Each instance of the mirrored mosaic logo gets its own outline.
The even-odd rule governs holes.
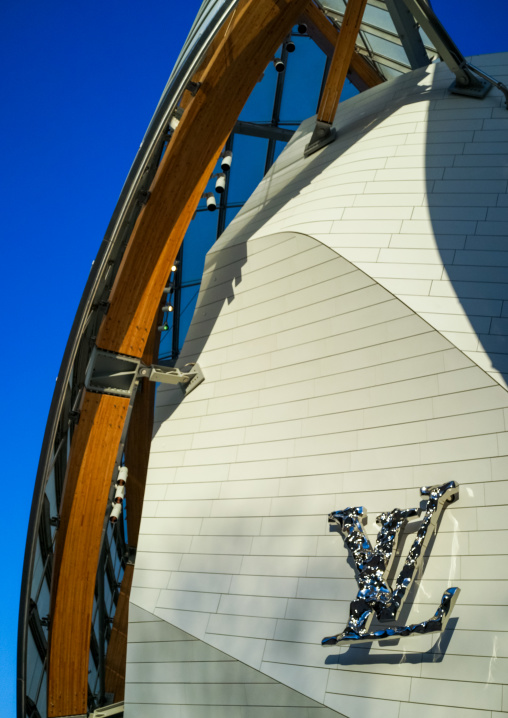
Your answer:
[[[329,523],[337,526],[343,535],[356,567],[359,590],[355,599],[351,602],[349,620],[343,632],[335,636],[327,637],[322,640],[323,646],[352,644],[362,641],[377,641],[444,631],[460,591],[458,587],[451,587],[446,590],[434,615],[421,623],[402,626],[391,626],[369,632],[370,625],[375,615],[380,622],[396,622],[411,587],[420,572],[424,555],[431,539],[437,529],[441,514],[448,505],[458,499],[459,488],[456,482],[452,481],[441,485],[420,488],[421,496],[428,496],[425,511],[418,509],[396,509],[379,515],[375,521],[380,527],[374,549],[364,531],[363,524],[365,517],[363,507],[352,507],[332,512],[328,518]],[[392,587],[387,582],[400,538],[409,519],[423,514],[423,518],[401,570]]]

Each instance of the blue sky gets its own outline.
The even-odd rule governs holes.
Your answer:
[[[88,0],[71,2],[22,0],[0,6],[1,111],[0,120],[2,210],[0,220],[3,254],[0,294],[3,330],[1,334],[4,373],[0,425],[3,441],[4,468],[0,479],[4,501],[4,575],[0,606],[0,718],[15,716],[15,671],[18,604],[25,536],[39,452],[51,396],[69,329],[88,273],[132,161],[175,60],[200,4],[199,0],[130,2]],[[476,0],[433,0],[434,8],[464,54],[508,50],[505,30],[508,13],[505,0],[491,0],[480,5]]]

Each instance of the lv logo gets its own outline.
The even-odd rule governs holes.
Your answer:
[[[374,549],[365,534],[362,524],[364,507],[355,507],[332,512],[328,518],[329,523],[338,525],[345,538],[345,542],[354,560],[358,574],[359,591],[350,605],[350,616],[343,633],[322,639],[322,645],[350,644],[362,641],[376,641],[399,637],[437,632],[444,630],[461,589],[453,587],[447,589],[435,614],[429,620],[406,626],[390,626],[384,629],[369,632],[369,627],[375,614],[382,623],[396,620],[414,579],[418,576],[425,550],[438,525],[440,516],[446,506],[458,499],[458,485],[452,481],[442,485],[422,488],[421,494],[429,497],[423,519],[403,566],[392,588],[388,587],[387,578],[391,568],[400,535],[410,517],[420,515],[420,509],[396,509],[379,515],[376,520],[380,528]]]

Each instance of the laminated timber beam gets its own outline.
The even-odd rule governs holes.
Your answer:
[[[308,0],[248,0],[231,18],[228,31],[203,75],[199,90],[189,103],[168,147],[150,189],[151,195],[139,216],[117,275],[110,297],[110,306],[98,333],[97,344],[100,348],[140,358],[172,262],[175,258],[187,228],[220,154],[243,106],[277,48],[301,14]]]
[[[337,38],[327,78],[317,114],[318,120],[331,124],[333,122],[348,70],[355,48],[356,42],[367,0],[349,0],[344,16],[340,31]]]
[[[338,41],[339,31],[335,25],[328,20],[323,11],[311,2],[306,8],[300,20],[307,26],[308,34],[323,52],[331,59]],[[361,91],[380,84],[386,80],[360,53],[353,49],[347,75],[354,86]]]
[[[202,75],[198,92],[190,99],[165,153],[150,189],[150,197],[137,219],[109,299],[109,309],[97,335],[97,347],[136,358],[142,357],[167,278],[189,224],[222,149],[248,97],[280,44],[301,15],[309,0],[243,0],[228,19],[228,27]],[[58,536],[52,592],[48,679],[48,718],[83,715],[87,712],[88,659],[94,590],[105,511],[113,471],[130,399],[85,391],[78,425],[75,430],[70,454]]]
[[[356,46],[356,41],[360,28],[367,0],[349,0],[345,11],[341,29],[338,34],[327,78],[318,109],[315,129],[310,141],[305,150],[306,157],[333,141],[335,137],[335,130],[331,127],[337,109],[350,63]]]
[[[83,715],[87,713],[88,679],[88,661],[94,592],[105,511],[117,452],[129,404],[128,398],[85,392],[80,409],[80,419],[73,436],[56,543],[50,616],[48,692],[48,716],[62,716]]]
[[[134,403],[127,433],[125,448],[125,463],[129,471],[127,487],[127,538],[129,547],[137,548],[153,427],[155,392],[155,383],[143,378],[140,384]],[[124,701],[128,621],[128,610],[134,567],[131,563],[126,563],[106,656],[105,679],[105,691],[114,695],[114,702]],[[159,335],[156,329],[162,318],[162,312],[158,310],[142,359],[147,364],[152,364],[156,359]]]

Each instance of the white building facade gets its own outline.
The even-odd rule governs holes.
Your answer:
[[[198,361],[206,380],[184,399],[179,388],[159,386],[153,439],[130,606],[125,707],[127,718],[303,717],[498,718],[508,711],[508,558],[508,432],[508,250],[508,111],[496,89],[482,100],[448,94],[453,74],[440,62],[384,83],[341,104],[335,119],[336,141],[304,159],[314,122],[306,120],[239,214],[208,253],[198,302],[178,365]],[[447,587],[461,588],[446,631],[380,643],[323,647],[320,640],[343,631],[358,588],[352,561],[341,532],[328,523],[329,512],[363,505],[368,518],[366,533],[374,541],[378,513],[421,506],[420,488],[453,481],[459,485],[459,499],[447,507],[399,618],[399,625],[416,624],[433,616]],[[508,54],[475,57],[472,61],[501,81],[508,82]],[[401,541],[399,563],[403,562],[420,522],[411,518]]]

